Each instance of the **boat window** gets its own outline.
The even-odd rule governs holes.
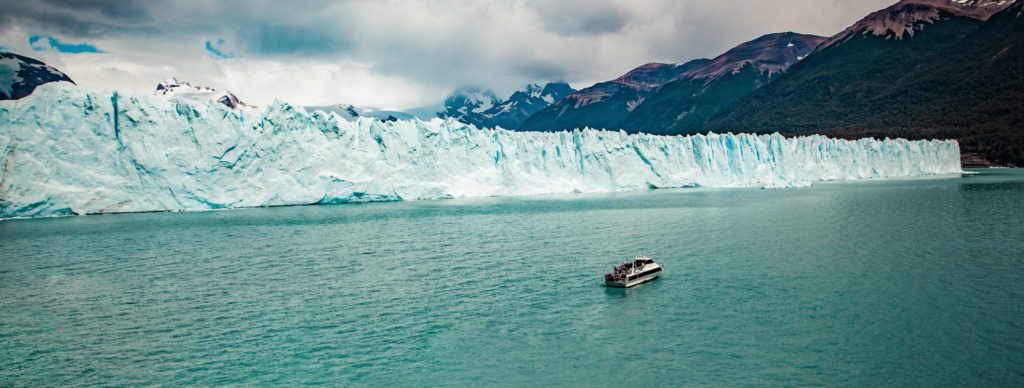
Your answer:
[[[645,271],[642,273],[637,276],[645,276],[659,272],[663,271],[662,270],[662,268],[656,268],[656,269]]]

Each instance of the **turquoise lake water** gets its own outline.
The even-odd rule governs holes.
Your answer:
[[[194,213],[135,214],[0,222],[0,386],[535,386],[921,386],[1024,386],[1024,171],[984,170],[975,175],[899,180],[822,183],[803,189],[688,189],[621,193],[280,208]],[[604,288],[603,273],[637,253],[648,254],[667,268],[661,279],[629,290]]]

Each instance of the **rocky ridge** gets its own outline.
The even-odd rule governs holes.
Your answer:
[[[1013,0],[903,0],[896,4],[871,14],[845,30],[829,39],[818,49],[823,49],[848,39],[857,34],[870,34],[880,36],[892,35],[894,39],[901,40],[907,35],[913,37],[923,26],[922,22],[932,24],[941,17],[942,12],[957,16],[961,16],[985,21],[996,13],[1005,9],[1012,4]]]
[[[158,85],[154,94],[162,97],[168,100],[181,99],[188,99],[200,101],[204,101],[211,100],[224,105],[232,109],[239,109],[248,106],[232,93],[227,91],[219,91],[208,87],[194,86],[187,82],[183,82],[179,81],[175,78],[170,78],[159,84]]]
[[[30,95],[40,85],[53,82],[65,82],[74,83],[68,76],[56,69],[38,60],[9,52],[0,51],[0,100],[18,100]]]

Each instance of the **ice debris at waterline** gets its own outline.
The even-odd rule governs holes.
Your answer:
[[[861,140],[848,142],[819,136],[788,138],[780,136],[724,135],[669,137],[591,130],[556,133],[528,133],[474,128],[450,120],[383,122],[366,118],[352,123],[322,112],[309,113],[279,101],[263,109],[232,110],[214,102],[167,101],[145,94],[128,95],[61,83],[44,85],[22,101],[0,101],[0,162],[4,167],[0,191],[0,218],[103,213],[213,209],[286,205],[630,190],[678,187],[795,187],[815,181],[960,173],[958,142],[952,141]]]

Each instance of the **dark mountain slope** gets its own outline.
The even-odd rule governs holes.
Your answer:
[[[707,119],[736,100],[754,90],[765,85],[818,47],[827,38],[789,32],[767,35],[740,45],[701,67],[685,73],[663,86],[628,115],[619,125],[629,133],[642,132],[656,134],[688,134],[697,132]]]
[[[982,22],[974,17],[987,17],[998,3],[981,1],[973,6],[986,8],[979,11],[968,4],[951,3],[967,10],[928,8],[920,1],[905,1],[887,10],[897,12],[889,17],[868,16],[880,20],[914,20],[898,37],[892,29],[881,32],[877,25],[857,31],[846,31],[767,86],[752,93],[711,118],[701,131],[806,134],[814,133],[847,138],[863,137],[948,138],[960,140],[965,154],[980,153],[990,160],[1002,163],[1024,164],[1021,130],[1024,116],[1019,110],[1024,104],[1024,55],[1024,33],[1019,16],[1024,0]],[[908,12],[931,14],[934,18],[898,18]]]
[[[622,120],[637,106],[658,87],[685,72],[699,67],[709,62],[706,58],[683,64],[670,64],[650,63],[635,69],[613,81],[603,82],[571,94],[529,117],[518,129],[522,131],[557,131],[584,127],[601,128],[611,128]]]
[[[841,44],[828,47],[811,55],[767,87],[757,90],[710,120],[702,130],[709,131],[730,130],[740,132],[776,131],[789,133],[828,128],[838,129],[853,125],[859,126],[884,124],[886,115],[878,115],[883,107],[873,97],[897,82],[918,66],[934,59],[947,48],[978,28],[983,23],[975,19],[945,14],[943,19],[917,33],[913,39],[896,40],[893,34],[882,36],[861,34]]]
[[[517,129],[531,116],[542,109],[547,107],[569,94],[576,92],[566,82],[548,83],[543,89],[536,85],[529,85],[526,90],[513,93],[508,100],[501,103],[482,113],[486,119],[482,121],[481,125],[488,128],[501,127],[507,129]]]
[[[781,73],[813,51],[828,38],[819,36],[785,32],[765,35],[751,41],[738,45],[703,66],[680,75],[675,79],[694,78],[708,78],[738,70],[748,63],[754,64],[756,68],[774,73]]]
[[[458,88],[444,100],[444,111],[436,113],[438,118],[453,118],[461,122],[474,125],[480,128],[493,128],[499,126],[506,129],[518,129],[528,117],[575,91],[565,82],[554,82],[542,87],[536,84],[528,85],[525,90],[514,92],[507,101],[500,100],[490,89],[464,86]]]
[[[64,81],[74,83],[68,76],[38,60],[20,55],[0,50],[0,100],[18,100],[31,94],[40,85],[52,82]]]
[[[829,39],[821,48],[829,47],[854,37],[858,34],[870,34],[882,36],[892,33],[896,39],[912,38],[916,32],[920,22],[931,23],[940,18],[940,12],[980,20],[986,20],[996,13],[1008,7],[1012,1],[1002,0],[901,0],[896,4],[885,9],[870,14],[842,32]]]
[[[1024,1],[1018,1],[1011,9],[995,15],[970,36],[947,51],[940,60],[923,64],[891,87],[882,92],[877,99],[905,106],[905,125],[910,128],[918,128],[926,138],[929,130],[934,130],[939,137],[959,139],[963,149],[971,153],[977,153],[996,163],[1024,166],[1024,17]]]

